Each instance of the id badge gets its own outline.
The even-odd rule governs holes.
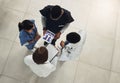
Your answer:
[[[43,38],[46,42],[51,43],[54,38],[55,34],[52,32],[48,30],[47,30],[44,36],[43,37]]]

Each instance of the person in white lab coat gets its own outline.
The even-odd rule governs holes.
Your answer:
[[[24,59],[24,63],[28,66],[30,67],[30,68],[37,76],[42,77],[47,77],[51,72],[55,71],[57,62],[57,57],[55,57],[53,61],[50,63],[48,60],[48,51],[46,47],[42,46],[41,47],[36,49],[34,53],[31,55],[26,56]]]
[[[86,32],[84,30],[80,30],[78,33],[74,32],[69,32],[71,33],[67,34],[66,39],[66,41],[61,41],[60,46],[61,44],[62,49],[61,50],[61,54],[59,60],[60,61],[77,60],[76,59],[80,58],[78,56],[80,55],[81,51],[86,39]]]

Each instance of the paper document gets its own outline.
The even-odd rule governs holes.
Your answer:
[[[46,47],[48,51],[48,60],[51,61],[54,56],[57,56],[55,55],[59,52],[58,51],[53,45],[50,44]]]
[[[54,38],[55,34],[52,32],[48,30],[47,30],[44,36],[43,37],[43,38],[46,42],[51,43]]]

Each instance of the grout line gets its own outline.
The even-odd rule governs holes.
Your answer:
[[[14,42],[12,42],[12,44],[8,53],[8,55],[5,61],[4,66],[2,69],[1,74],[3,74],[8,61],[8,59],[10,55],[12,49],[14,45]]]
[[[88,23],[90,15],[91,14],[92,6],[93,1],[88,3],[90,3],[89,7],[90,5],[89,10],[91,11],[88,11],[87,20],[86,24],[85,25],[86,37],[86,41],[87,40],[87,36],[88,32],[87,33],[87,28],[89,21]],[[83,46],[84,49],[84,47],[86,43],[86,42],[85,40],[85,44]],[[80,56],[79,59],[80,61]],[[80,54],[81,56],[81,53]],[[83,50],[83,49],[82,49],[82,50]]]
[[[7,64],[10,54],[14,45],[15,41],[16,38],[17,37],[17,33],[16,33],[16,37],[14,39],[14,40],[9,40],[12,41],[12,44],[8,53],[8,55],[5,61],[4,66],[2,69],[1,74],[3,74]],[[2,38],[8,40],[10,39],[4,38]]]
[[[119,7],[117,5],[117,9],[116,20],[116,24],[115,28],[114,32],[115,30],[114,37],[113,48],[111,60],[110,67],[110,73],[109,82],[107,83],[110,83],[111,75],[112,72],[114,72],[112,69],[112,68],[114,57],[115,48],[116,44],[117,32],[118,21],[119,13]],[[118,72],[117,71],[117,73],[118,73]],[[120,72],[119,71],[119,73],[120,73]]]
[[[23,18],[24,19],[30,6],[31,0],[29,0],[29,3],[25,11]]]
[[[79,62],[83,63],[87,65],[93,66],[94,67],[99,68],[103,70],[110,71],[110,70],[99,66],[91,64],[85,62],[80,60]]]
[[[24,19],[24,18],[26,15],[27,11],[30,6],[31,0],[29,0],[29,3],[25,11],[22,19]],[[18,44],[18,42],[16,42],[16,39],[18,35],[17,34],[13,42]]]
[[[21,10],[20,10],[8,7],[2,7],[0,8],[5,8],[19,12],[24,13],[26,12]]]
[[[87,32],[87,28],[89,21],[88,23],[90,15],[91,14],[92,6],[93,1],[88,3],[90,4],[89,7],[90,5],[87,17],[87,21],[85,25],[85,29]]]
[[[91,13],[92,7],[92,5],[93,1],[90,3],[91,5],[90,4],[91,8],[89,8],[90,11],[87,16],[88,18],[86,23],[85,30],[87,31],[87,35],[89,33],[95,34],[93,35],[97,35],[104,38],[113,40],[115,38],[108,37],[105,35],[100,34],[96,33],[94,33],[90,31],[87,30],[87,26],[89,22],[87,21],[89,21],[89,17]]]
[[[77,65],[75,71],[73,82],[74,83],[75,83],[75,80],[78,68],[79,62],[80,61],[77,61]]]
[[[94,67],[99,68],[103,70],[110,71],[115,73],[119,73],[120,75],[120,72],[119,72],[112,70],[107,69],[96,65],[90,64],[82,61],[78,61],[84,64],[89,65]]]
[[[89,31],[86,33],[96,35],[105,39],[112,40],[114,40],[114,37],[108,37],[108,36],[97,33],[89,32]]]
[[[8,78],[13,79],[20,82],[20,83],[25,81],[20,80],[10,76],[4,74],[0,74],[3,76]]]
[[[75,77],[76,75],[79,62],[77,61],[72,61],[72,63],[77,63],[76,68],[74,74],[74,78],[72,83],[74,83]],[[58,83],[62,83],[59,81],[61,80],[60,77]],[[59,62],[59,61],[58,60],[58,62]],[[66,62],[66,61],[65,60],[65,62]]]
[[[4,65],[2,69],[1,74],[3,74],[8,61],[8,59],[10,55],[12,48],[13,48],[16,37],[15,36],[14,41],[12,40],[10,40],[6,38],[2,38],[0,37],[2,39],[8,40],[13,42],[12,43],[12,44],[8,53],[8,55],[5,61]],[[17,36],[17,35],[16,34],[16,36]]]
[[[7,64],[11,51],[14,45],[14,43],[19,43],[15,41],[16,38],[17,38],[17,34],[16,36],[14,39],[15,40],[10,40],[6,38],[2,38],[1,36],[1,39],[3,39],[7,40],[12,41],[12,44],[10,49],[8,53],[7,59],[5,61],[4,67],[2,68],[1,75],[2,77],[2,75],[7,77],[10,78],[20,81],[22,83],[22,82],[27,83],[23,81],[10,76],[8,76],[3,74]],[[11,8],[6,7],[6,8],[11,9],[15,11],[21,12],[24,13],[23,19],[24,18],[29,7],[29,4],[25,12],[23,11],[18,10]],[[32,1],[30,0],[29,0],[30,2],[29,3]]]
[[[114,37],[111,37],[105,36],[101,34],[90,32],[86,32],[88,33],[87,36],[89,34],[96,35],[105,39],[112,40],[114,40]]]
[[[9,41],[14,42],[14,41],[4,37],[0,37],[0,39],[3,39]]]

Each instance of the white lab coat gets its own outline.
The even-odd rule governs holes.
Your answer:
[[[86,38],[86,32],[82,30],[81,29],[78,33],[81,37],[81,39],[78,43],[74,44],[70,43],[68,44],[62,49],[60,59],[59,57],[59,61],[66,61],[71,60],[75,60],[79,58],[78,56],[79,56],[82,50],[82,48],[85,42]]]
[[[32,71],[37,75],[40,77],[46,77],[52,72],[56,69],[56,64],[57,63],[53,64],[48,61],[47,61],[43,64],[37,64],[33,61],[32,56],[33,55],[29,55],[24,58],[24,63],[28,66],[29,66]],[[54,60],[55,63],[57,60],[57,56]]]
[[[32,56],[34,55],[28,55],[24,58],[24,62],[28,67],[29,65],[29,67],[37,76],[42,77],[47,77],[51,72],[55,71],[58,59],[57,55],[50,63],[50,61],[54,54],[55,55],[57,52],[54,46],[50,45],[51,46],[47,45],[50,46],[46,49],[48,49],[48,61],[47,61],[43,64],[37,64],[33,61]],[[35,44],[36,48],[43,46],[42,42],[43,43],[44,42],[39,39],[39,43],[38,41],[36,45]],[[34,52],[36,49],[33,50],[33,51]]]

